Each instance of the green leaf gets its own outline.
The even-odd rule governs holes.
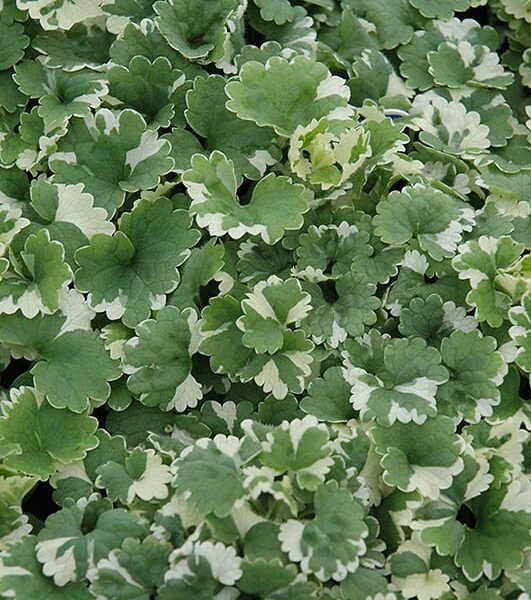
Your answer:
[[[191,501],[204,516],[210,513],[222,518],[230,514],[237,500],[243,496],[244,488],[238,476],[233,458],[229,455],[218,449],[213,441],[204,438],[185,450],[174,464],[176,474],[173,484],[179,494],[189,493]],[[214,485],[217,494],[211,494]]]
[[[405,252],[397,279],[392,286],[387,301],[387,306],[394,315],[399,315],[403,306],[407,305],[416,297],[427,299],[430,295],[437,294],[446,302],[452,302],[457,306],[463,306],[467,291],[467,285],[456,277],[454,271],[444,271],[439,278],[430,278],[428,274],[428,261],[426,256],[415,250]]]
[[[279,560],[283,561],[284,556],[281,550],[280,543],[278,539],[279,525],[271,521],[262,521],[252,526],[247,532],[244,538],[244,554],[248,560],[253,561],[262,559],[268,562]]]
[[[384,480],[387,484],[396,486],[403,492],[419,491],[424,497],[437,499],[442,491],[451,486],[453,477],[463,471],[463,461],[459,456],[461,449],[460,439],[455,433],[455,424],[449,417],[438,416],[425,420],[422,425],[396,422],[390,427],[377,426],[370,431],[375,444],[376,452],[382,456],[381,464],[384,470]]]
[[[162,585],[168,564],[168,560],[171,548],[170,544],[162,544],[148,538],[141,541],[129,538],[124,541],[121,549],[115,550],[107,557],[98,562],[96,572],[90,587],[91,591],[103,599],[124,600],[148,600],[158,589]]]
[[[237,320],[236,325],[243,333],[242,340],[245,346],[252,348],[258,353],[266,353],[273,354],[281,348],[284,342],[284,333],[289,331],[288,325],[297,326],[301,321],[311,310],[310,299],[307,293],[302,292],[299,282],[293,278],[283,281],[275,275],[258,283],[242,302],[243,316]]]
[[[268,166],[274,164],[276,154],[272,145],[273,131],[267,128],[259,127],[248,121],[243,121],[224,107],[228,99],[225,93],[226,79],[218,75],[211,75],[205,78],[196,78],[192,89],[187,92],[186,99],[187,108],[185,112],[186,120],[195,132],[206,140],[206,150],[211,151],[218,150],[224,153],[234,164],[238,179],[242,174],[252,179],[258,179],[264,175]]]
[[[166,40],[157,29],[154,21],[139,14],[138,22],[130,21],[123,30],[119,37],[115,38],[109,50],[110,56],[115,64],[127,67],[134,56],[142,56],[153,62],[160,57],[166,57],[174,67],[185,73],[188,80],[192,80],[198,75],[205,73],[199,65],[190,62],[168,45]],[[107,11],[114,13],[120,4],[116,2],[105,6]],[[152,5],[150,1],[146,5],[146,11],[152,16]]]
[[[77,119],[72,122],[66,136],[62,138],[58,145],[58,151],[50,156],[50,167],[55,174],[55,181],[62,183],[84,183],[86,191],[94,196],[96,205],[106,209],[110,216],[123,204],[126,192],[135,192],[141,189],[148,189],[156,186],[161,176],[169,171],[173,165],[172,159],[168,157],[170,145],[167,140],[158,139],[157,133],[148,129],[144,120],[136,111],[127,109],[117,113],[101,108],[95,115],[90,115],[83,119]]]
[[[77,249],[88,244],[90,239],[97,233],[113,234],[115,228],[114,224],[107,219],[107,213],[105,209],[94,206],[94,199],[92,195],[84,192],[84,184],[71,185],[53,184],[43,178],[34,182],[30,190],[32,207],[38,214],[39,220],[45,222],[47,231],[52,239],[61,243],[64,248],[65,260],[72,269],[76,267],[74,256]]]
[[[225,249],[222,244],[216,244],[215,240],[211,240],[201,247],[193,248],[189,258],[184,264],[181,269],[181,279],[176,290],[172,292],[168,299],[168,304],[178,307],[179,309],[190,308],[198,308],[200,303],[199,295],[202,287],[207,286],[208,283],[217,278],[224,265],[224,258]]]
[[[260,240],[253,241],[248,240],[239,246],[237,268],[240,275],[241,281],[250,285],[254,285],[260,281],[268,278],[274,274],[284,279],[289,277],[293,273],[291,269],[293,262],[293,253],[282,246],[282,241],[274,245],[268,245]]]
[[[41,360],[31,368],[37,390],[43,393],[54,408],[67,408],[77,413],[82,413],[90,406],[90,400],[103,401],[107,399],[110,393],[110,386],[108,382],[117,379],[121,373],[116,363],[105,350],[103,343],[96,333],[91,331],[77,329],[63,333],[51,341],[47,347],[41,351]]]
[[[123,509],[113,509],[110,500],[101,498],[95,493],[89,498],[80,500],[77,504],[73,503],[49,516],[46,523],[37,536],[36,555],[41,564],[44,575],[52,577],[56,586],[61,587],[69,583],[85,579],[88,570],[108,555],[110,551],[119,548],[126,538],[136,538],[146,534],[145,522],[136,515]]]
[[[415,238],[420,247],[436,260],[454,256],[464,231],[469,231],[474,223],[472,209],[458,202],[448,195],[431,187],[419,184],[415,186],[405,188],[399,192],[391,192],[388,197],[377,205],[378,215],[374,216],[375,232],[386,244],[404,244]]]
[[[291,561],[299,563],[303,573],[315,575],[320,581],[343,581],[349,572],[355,572],[359,564],[359,559],[366,551],[364,539],[368,534],[368,528],[364,521],[364,510],[346,489],[338,489],[336,482],[329,482],[317,489],[314,500],[315,510],[315,518],[308,522],[289,520],[281,525],[279,535],[283,551],[287,553]]]
[[[95,28],[83,23],[79,23],[67,31],[56,30],[52,31],[45,31],[37,35],[32,42],[33,47],[45,56],[46,65],[52,68],[63,68],[68,71],[75,71],[85,67],[97,68],[107,61],[109,57],[109,47],[112,41],[112,35],[108,32],[99,28]]]
[[[112,67],[108,73],[109,87],[110,94],[121,102],[125,107],[134,109],[142,114],[150,128],[168,127],[170,121],[174,114],[174,108],[180,88],[185,80],[184,74],[179,70],[173,68],[171,63],[166,57],[161,56],[152,61],[142,56],[134,56],[126,66],[117,65]]]
[[[330,124],[327,118],[323,118],[318,121],[314,119],[305,127],[301,126],[297,127],[290,140],[290,148],[288,154],[292,171],[302,179],[314,185],[320,185],[324,191],[332,187],[345,186],[353,175],[358,173],[372,154],[372,150],[370,146],[370,135],[363,127],[355,126],[345,126],[337,127],[337,122]]]
[[[254,0],[254,2],[260,9],[260,17],[266,21],[273,21],[278,25],[282,25],[285,23],[293,20],[295,15],[294,7],[290,4],[289,0],[274,0],[270,1],[266,0]]]
[[[76,2],[72,8],[72,2],[53,0],[45,0],[37,2],[34,0],[17,0],[17,7],[23,10],[27,10],[32,19],[38,20],[41,26],[45,30],[51,30],[56,29],[67,30],[71,29],[74,25],[85,20],[97,17],[101,15],[100,0],[89,0],[85,2]]]
[[[242,576],[238,583],[238,588],[246,593],[253,594],[257,594],[263,597],[270,597],[271,593],[287,586],[294,581],[297,572],[294,565],[283,566],[281,561],[277,559],[270,561],[266,561],[262,558],[253,561],[243,560],[241,564]]]
[[[333,463],[329,441],[328,430],[324,424],[318,424],[317,419],[310,414],[301,419],[296,418],[291,421],[285,421],[278,427],[266,435],[266,441],[262,443],[262,451],[260,457],[263,464],[279,474],[288,473],[295,475],[298,485],[303,489],[314,491],[324,482],[325,477]]]
[[[23,388],[11,390],[11,401],[3,406],[4,416],[0,418],[0,452],[8,452],[3,464],[22,473],[45,479],[52,475],[59,463],[68,464],[84,458],[87,452],[97,446],[99,440],[93,435],[98,425],[95,418],[89,417],[87,413],[77,414],[65,409],[56,409],[46,402],[41,394],[30,388]]]
[[[24,245],[24,249],[20,254],[21,261],[16,265],[17,275],[4,276],[0,282],[0,310],[10,315],[19,309],[27,318],[34,318],[38,313],[53,314],[59,307],[60,291],[65,290],[72,277],[72,271],[64,261],[64,248],[59,242],[51,241],[47,230],[42,230],[37,233],[28,236]]]
[[[487,46],[474,46],[465,40],[456,45],[446,42],[439,45],[436,52],[428,53],[429,72],[432,76],[436,84],[452,88],[475,87],[490,87],[503,90],[513,82],[513,75],[509,72],[504,71],[503,66],[499,64],[499,57],[495,52],[491,52]]]
[[[57,600],[90,600],[91,596],[83,583],[68,583],[59,587],[54,584],[54,580],[42,573],[42,565],[36,560],[35,549],[36,540],[34,536],[26,536],[10,547],[9,552],[2,556],[0,563],[0,592],[4,597],[53,598]]]
[[[466,332],[456,331],[442,341],[441,352],[443,363],[448,369],[451,379],[440,388],[438,395],[440,411],[453,417],[463,418],[472,423],[478,422],[480,418],[491,416],[493,411],[493,407],[499,404],[500,398],[499,386],[505,373],[505,362],[501,353],[496,351],[496,343],[494,338],[482,336],[478,330]],[[474,360],[468,360],[473,356]]]
[[[411,5],[415,7],[425,18],[449,19],[453,16],[454,12],[461,12],[467,10],[470,4],[469,0],[410,0]]]
[[[348,273],[353,269],[359,272],[359,263],[371,256],[374,251],[369,242],[369,233],[360,230],[356,225],[350,225],[347,221],[343,221],[337,225],[311,225],[306,232],[299,236],[299,243],[296,251],[298,259],[297,264],[298,275],[306,277],[309,281],[325,281],[328,277],[337,278]]]
[[[347,64],[351,63],[365,51],[370,51],[377,48],[377,42],[373,31],[368,31],[364,22],[349,9],[345,6],[341,14],[341,19],[337,27],[331,24],[329,27],[321,25],[319,29],[319,42],[328,45],[334,52],[334,57],[339,59]]]
[[[464,308],[456,306],[454,302],[443,302],[441,297],[435,293],[425,298],[413,298],[409,304],[400,311],[400,318],[399,331],[406,337],[421,337],[427,341],[429,345],[437,347],[454,331],[470,332],[477,327],[477,323],[473,317],[467,316]]]
[[[159,309],[165,304],[165,295],[175,289],[179,279],[177,268],[189,255],[189,248],[198,243],[199,233],[189,229],[189,217],[183,210],[174,210],[171,202],[163,197],[154,201],[140,200],[131,212],[122,214],[119,229],[114,235],[98,234],[92,237],[90,245],[76,252],[76,261],[80,266],[75,275],[76,288],[89,293],[89,304],[98,312],[105,312],[110,319],[122,319],[127,326],[132,327],[149,317],[150,310]]]
[[[14,79],[18,84],[21,91],[31,97],[39,98],[40,107],[38,111],[48,129],[66,126],[71,117],[88,117],[92,109],[97,109],[101,104],[103,98],[109,91],[104,77],[100,74],[87,70],[82,70],[72,73],[67,72],[57,69],[49,69],[37,61],[25,61],[17,65]]]
[[[522,298],[521,305],[511,308],[509,312],[509,319],[512,325],[509,330],[509,334],[516,343],[518,348],[518,353],[516,362],[524,372],[531,373],[531,294],[527,293]]]
[[[354,412],[350,403],[350,387],[342,375],[341,368],[337,366],[327,369],[322,377],[316,378],[312,381],[308,389],[308,396],[304,397],[300,405],[302,410],[307,413],[312,414],[320,420],[330,422],[345,422],[354,417]]]
[[[113,234],[115,228],[113,223],[107,220],[107,213],[104,208],[93,207],[94,199],[90,194],[83,191],[83,184],[71,185],[53,184],[43,178],[34,182],[30,190],[32,207],[36,210],[40,217],[48,223],[68,223],[73,225],[82,233],[84,237],[90,239],[97,233]]]
[[[224,36],[224,31],[228,18],[238,5],[237,0],[224,0],[214,3],[203,0],[160,0],[152,6],[157,14],[155,21],[159,30],[171,46],[189,60],[205,59],[222,41]]]
[[[262,20],[259,16],[258,11],[252,11],[252,4],[247,12],[250,23],[264,38],[271,42],[276,43],[274,47],[269,46],[264,50],[255,53],[251,51],[250,54],[254,60],[266,61],[271,55],[278,56],[284,54],[279,50],[278,45],[289,50],[285,52],[290,58],[296,53],[302,55],[313,57],[317,54],[316,32],[312,27],[308,18],[308,13],[303,6],[294,6],[293,20],[280,26],[273,22]],[[324,0],[328,5],[328,9],[331,9],[328,0]],[[312,3],[316,0],[310,0]]]
[[[460,246],[458,255],[453,259],[452,264],[461,279],[467,280],[471,289],[466,298],[469,305],[475,308],[475,318],[481,322],[485,321],[493,327],[499,327],[506,318],[511,304],[511,298],[503,288],[499,289],[497,283],[499,275],[504,271],[509,270],[519,258],[524,248],[522,244],[517,243],[508,236],[503,236],[497,239],[489,236],[481,236],[478,241],[472,240]]]
[[[226,373],[234,376],[245,366],[252,355],[253,350],[244,346],[242,340],[242,333],[236,325],[236,321],[242,314],[241,303],[231,296],[226,295],[213,298],[208,306],[203,310],[201,330],[204,336],[200,346],[200,352],[210,357],[211,370],[216,373]],[[230,346],[233,351],[229,353],[225,349]]]
[[[126,18],[128,22],[139,23],[148,19],[152,19],[154,14],[151,0],[116,0],[112,3],[104,4],[103,7],[106,13],[118,17]],[[118,18],[114,24],[111,18],[109,24],[109,28],[114,29],[118,29],[118,33],[124,26]]]
[[[527,187],[531,182],[531,173],[525,172],[514,174],[510,174],[504,173],[495,168],[491,168],[482,175],[483,179],[492,193],[496,193],[505,196],[515,196],[521,200],[525,200]]]
[[[405,44],[409,42],[415,30],[423,28],[425,21],[417,11],[405,0],[370,0],[364,4],[367,19],[374,23],[381,46],[386,49],[391,49],[401,44]]]
[[[225,157],[223,153],[215,150],[208,158],[200,154],[192,156],[192,168],[184,172],[182,179],[192,199],[190,211],[196,218],[198,226],[207,228],[211,236],[221,236],[227,234],[234,239],[240,239],[244,234],[260,235],[266,243],[273,244],[280,240],[286,230],[298,229],[302,225],[303,215],[309,208],[308,202],[310,195],[301,184],[292,184],[290,178],[270,174],[259,181],[253,190],[249,203],[243,206],[239,203],[237,195],[237,182],[233,162]]]
[[[475,111],[481,115],[481,123],[489,127],[488,137],[493,147],[506,146],[507,140],[513,136],[513,132],[510,126],[512,115],[512,111],[510,105],[505,102],[502,95],[495,90],[481,89],[476,90],[466,98],[461,99],[468,112]]]
[[[290,61],[279,57],[271,57],[265,65],[251,60],[244,64],[240,72],[239,80],[229,82],[225,89],[230,100],[225,104],[229,110],[237,114],[239,118],[252,121],[261,126],[271,126],[280,135],[289,137],[299,125],[308,125],[310,120],[332,115],[336,118],[346,118],[352,113],[347,104],[350,94],[342,79],[331,75],[325,65],[302,56],[298,56]],[[285,85],[286,80],[294,83],[289,86]]]
[[[0,70],[5,70],[16,64],[24,55],[25,48],[29,45],[30,39],[24,32],[24,27],[18,23],[13,23],[9,26],[0,19]]]
[[[163,587],[160,594],[161,600],[184,600],[191,597],[203,600],[214,598],[219,592],[223,594],[227,587],[233,585],[242,576],[241,560],[233,547],[229,547],[220,542],[214,543],[210,541],[200,542],[192,539],[176,552],[172,553],[170,567],[165,577],[167,583]]]
[[[475,516],[477,525],[474,529],[465,528],[465,535],[462,543],[455,557],[456,564],[460,566],[469,580],[476,581],[483,573],[489,579],[493,580],[499,577],[502,569],[518,569],[523,563],[524,558],[523,551],[529,544],[528,532],[531,525],[531,515],[519,508],[517,496],[520,487],[508,487],[504,486],[498,490],[492,489],[471,502],[471,509]],[[487,544],[486,539],[497,539],[497,544]]]
[[[440,151],[468,159],[472,159],[481,154],[491,145],[488,126],[481,123],[481,115],[473,110],[468,111],[463,103],[456,101],[448,101],[442,96],[434,95],[428,99],[418,95],[413,103],[413,112],[417,115],[411,121],[413,128],[420,130],[419,138],[423,143]]]
[[[12,70],[5,70],[0,73],[0,107],[11,113],[15,112],[19,107],[23,107],[26,105],[27,99],[25,95],[19,91],[18,87],[13,79],[13,74]]]
[[[158,406],[164,410],[176,410],[181,412],[190,407],[195,407],[202,396],[201,386],[191,374],[191,357],[195,352],[198,344],[197,317],[194,311],[188,309],[182,312],[172,306],[168,306],[158,312],[156,318],[144,321],[136,326],[137,336],[129,339],[123,347],[124,359],[124,371],[129,374],[127,385],[130,391],[138,397],[140,401],[147,406]]]
[[[8,167],[15,165],[22,170],[42,169],[42,163],[56,148],[56,141],[65,134],[66,130],[62,126],[48,131],[42,118],[38,113],[39,108],[35,105],[30,112],[20,113],[20,126],[17,132],[7,130],[0,140],[0,163]]]
[[[55,502],[61,506],[67,505],[71,498],[76,501],[84,497],[89,497],[96,489],[97,468],[111,460],[125,460],[126,453],[124,439],[117,436],[112,438],[106,430],[98,429],[95,434],[99,442],[96,447],[88,451],[84,459],[67,466],[58,465],[56,471],[51,480],[54,489],[53,498]]]
[[[487,26],[482,27],[477,21],[471,19],[463,21],[449,19],[448,21],[436,20],[429,22],[423,27],[416,31],[409,43],[399,49],[398,54],[402,61],[400,68],[401,73],[407,78],[409,85],[424,91],[434,85],[433,79],[429,71],[428,55],[432,52],[436,52],[440,44],[447,43],[456,46],[461,42],[465,41],[475,46],[485,46],[492,51],[497,50],[499,43],[498,34],[494,28]],[[426,2],[417,2],[424,7],[430,8],[434,4],[433,0]],[[442,10],[447,8],[448,2],[444,1],[436,5]]]
[[[363,105],[364,101],[369,98],[381,104],[392,104],[402,102],[412,95],[412,91],[397,74],[391,63],[382,52],[371,48],[363,51],[355,60],[352,67],[355,76],[347,82],[351,91],[351,103],[357,106]]]
[[[313,341],[319,344],[325,342],[333,348],[337,348],[349,335],[353,337],[362,335],[367,325],[373,325],[377,319],[375,311],[380,305],[380,301],[375,297],[376,285],[367,281],[366,276],[347,273],[336,281],[330,280],[317,285],[307,285],[306,289],[311,293],[313,310],[306,319],[305,325],[311,333]]]
[[[95,483],[97,487],[106,489],[108,497],[114,501],[119,500],[124,504],[131,505],[136,497],[145,501],[149,501],[165,499],[168,495],[168,484],[172,478],[169,467],[163,464],[161,458],[152,449],[144,450],[137,447],[120,461],[111,460],[103,464],[96,469],[98,476]]]
[[[175,126],[170,133],[164,134],[163,139],[168,140],[171,145],[170,157],[173,159],[174,163],[173,171],[180,174],[190,168],[191,164],[191,160],[194,155],[198,153],[204,153],[203,147],[195,135],[189,131]]]
[[[258,405],[258,414],[260,422],[271,425],[280,425],[285,419],[290,421],[295,418],[303,416],[296,398],[291,394],[282,399],[277,399],[272,395],[268,395],[263,402]]]
[[[240,372],[240,377],[243,382],[247,382],[252,379],[267,393],[271,392],[275,398],[280,399],[285,398],[289,392],[299,394],[305,389],[308,377],[311,373],[311,365],[314,359],[311,353],[314,348],[313,343],[307,339],[301,330],[292,331],[288,330],[284,334],[282,347],[273,355],[265,354],[256,354]]]
[[[378,423],[384,426],[390,426],[397,420],[402,423],[412,422],[420,425],[437,412],[435,397],[438,387],[448,380],[448,371],[440,364],[441,358],[439,352],[435,349],[427,346],[423,339],[386,339],[372,331],[370,337],[347,343],[343,372],[346,380],[351,386],[351,401],[354,409],[359,410],[364,421],[374,417]]]
[[[385,596],[388,589],[388,584],[384,574],[379,569],[371,569],[364,567],[360,567],[353,573],[349,573],[346,578],[341,583],[341,590],[343,599],[356,600],[365,600],[369,597],[374,597],[381,593]]]

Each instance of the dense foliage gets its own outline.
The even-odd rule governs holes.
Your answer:
[[[525,470],[529,462],[526,398],[531,367],[530,204],[529,112],[525,108],[526,87],[531,86],[531,8],[528,0],[156,0],[0,0],[0,524],[0,597],[21,600],[237,600],[435,600],[524,600],[531,591],[529,563],[531,487]]]

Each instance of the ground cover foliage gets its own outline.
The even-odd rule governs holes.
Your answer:
[[[529,598],[530,490],[526,470],[529,461],[526,406],[531,358],[529,114],[525,97],[531,82],[530,5],[519,0],[0,0],[0,598],[64,600],[311,600],[485,600]]]

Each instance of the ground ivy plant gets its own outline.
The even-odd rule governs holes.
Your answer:
[[[528,397],[531,366],[530,151],[531,9],[525,0],[0,0],[0,598],[72,600],[527,600],[531,592],[531,500]]]

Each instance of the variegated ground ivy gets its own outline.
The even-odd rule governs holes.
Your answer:
[[[528,394],[531,365],[530,152],[531,5],[525,0],[0,0],[0,599],[31,600],[527,600],[531,592],[531,501]]]

